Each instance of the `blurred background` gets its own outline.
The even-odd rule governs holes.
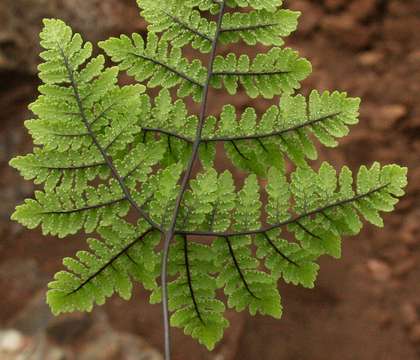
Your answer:
[[[378,160],[383,163],[397,162],[410,168],[408,193],[393,214],[385,216],[386,227],[382,230],[367,226],[360,236],[345,240],[342,261],[323,258],[317,286],[313,291],[280,284],[285,312],[281,321],[246,314],[228,313],[231,325],[220,345],[210,354],[178,330],[174,330],[174,360],[411,360],[420,359],[420,45],[420,0],[288,0],[286,6],[303,11],[299,31],[286,41],[288,45],[296,48],[315,65],[313,75],[303,83],[303,94],[309,89],[330,90],[339,89],[363,98],[361,122],[335,150],[320,149],[321,158],[339,166],[345,163],[352,168]],[[31,142],[23,126],[24,120],[30,117],[27,106],[37,95],[38,36],[42,17],[62,18],[87,39],[95,41],[120,33],[145,32],[146,25],[139,17],[135,0],[0,0],[0,289],[0,359],[79,360],[119,359],[146,360],[161,360],[162,336],[160,305],[147,305],[147,295],[137,287],[132,301],[126,302],[115,297],[91,314],[74,314],[53,318],[45,304],[46,284],[61,267],[61,259],[84,247],[84,240],[77,237],[64,239],[45,238],[37,231],[27,231],[8,220],[14,206],[33,193],[33,184],[24,181],[6,164],[13,155],[30,151]],[[234,98],[237,107],[246,107],[248,99],[244,94]],[[212,104],[218,104],[217,92],[212,98]],[[264,107],[266,103],[261,102],[255,106]]]

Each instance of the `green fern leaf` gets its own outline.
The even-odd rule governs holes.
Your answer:
[[[311,134],[328,146],[337,146],[336,139],[345,136],[349,131],[348,127],[358,122],[360,100],[356,98],[348,98],[345,93],[335,93],[324,92],[323,94],[313,91],[307,101],[302,95],[292,96],[286,95],[281,98],[280,106],[271,106],[263,115],[261,119],[257,119],[256,112],[251,108],[247,108],[238,120],[237,112],[233,106],[228,105],[223,108],[218,125],[218,129],[212,136],[204,137],[204,141],[209,142],[223,141],[227,154],[236,166],[263,176],[270,167],[282,168],[282,153],[299,166],[306,166],[305,158],[313,160],[317,158],[317,151],[311,139]],[[323,141],[326,137],[332,139],[333,143]]]
[[[278,233],[276,237],[273,237],[274,234],[264,234],[256,236],[257,254],[258,258],[265,259],[265,266],[270,270],[272,275],[277,279],[282,277],[286,283],[291,283],[295,285],[301,285],[307,288],[312,288],[314,287],[319,268],[319,265],[315,262],[318,258],[318,256],[295,243],[291,243],[286,240],[280,238]]]
[[[44,235],[56,235],[63,237],[76,233],[83,228],[87,233],[91,233],[100,225],[106,225],[111,224],[116,216],[125,216],[129,210],[129,206],[119,186],[115,181],[111,181],[109,186],[87,187],[84,193],[86,200],[78,193],[72,194],[62,190],[47,193],[39,191],[35,192],[35,199],[27,199],[24,204],[17,207],[12,219],[29,228],[35,228],[41,224]]]
[[[223,302],[215,299],[215,293],[217,288],[216,279],[209,274],[215,271],[214,264],[214,255],[209,247],[205,245],[187,241],[186,237],[182,238],[178,238],[176,243],[172,246],[171,253],[171,272],[178,275],[177,279],[169,284],[169,304],[170,308],[174,313],[171,318],[172,325],[183,328],[185,333],[196,339],[210,350],[212,350],[217,342],[222,338],[224,330],[229,324],[223,315],[225,308]]]
[[[238,311],[241,311],[248,307],[251,314],[254,315],[258,312],[264,315],[269,315],[280,318],[282,311],[280,303],[280,296],[277,289],[275,279],[263,272],[258,270],[258,261],[252,257],[250,249],[251,242],[251,238],[246,236],[232,238],[226,237],[217,239],[214,243],[214,250],[217,255],[217,264],[219,269],[224,269],[219,273],[218,280],[218,285],[224,288],[224,291],[228,298],[228,306],[234,308]],[[259,198],[259,188],[257,180],[255,176],[251,176],[246,179],[243,189],[238,194],[236,213],[234,217],[236,222],[235,229],[255,229],[259,227],[261,202]]]
[[[228,0],[224,3],[229,7],[234,8],[240,7],[243,8],[247,7],[251,7],[258,10],[265,10],[273,12],[277,10],[278,7],[282,5],[283,0]],[[192,8],[197,7],[201,10],[205,11],[210,10],[214,14],[219,11],[219,6],[222,2],[218,0],[174,0],[179,2],[178,4]]]
[[[285,43],[282,38],[290,35],[297,28],[298,18],[301,13],[282,9],[273,13],[266,10],[255,11],[247,13],[240,12],[234,13],[227,13],[223,18],[220,41],[225,44],[239,41],[241,38],[247,45],[256,45],[258,42],[268,46],[272,45],[281,46]]]
[[[360,100],[348,97],[346,93],[312,91],[308,98],[295,93],[311,71],[311,64],[291,49],[282,47],[285,38],[296,29],[299,13],[283,9],[281,0],[170,0],[166,2],[138,0],[141,13],[149,23],[147,39],[138,34],[109,39],[98,44],[118,66],[106,68],[104,56],[92,57],[93,46],[60,20],[45,20],[41,34],[40,97],[29,107],[35,116],[24,123],[36,144],[33,153],[13,159],[10,163],[26,179],[40,186],[32,198],[17,207],[12,219],[31,229],[41,226],[43,233],[64,237],[82,231],[93,236],[86,241],[89,248],[63,260],[65,270],[57,273],[49,286],[47,301],[53,312],[88,311],[115,294],[127,299],[131,298],[133,282],[140,282],[151,294],[151,303],[163,302],[165,330],[170,322],[211,350],[215,347],[229,324],[224,315],[226,308],[280,318],[283,310],[277,284],[279,280],[309,288],[314,287],[319,270],[318,259],[324,255],[340,258],[342,236],[359,234],[365,221],[383,227],[382,213],[393,211],[407,184],[407,169],[396,165],[361,166],[355,176],[347,166],[338,171],[325,161],[316,172],[308,164],[318,157],[315,140],[328,147],[335,147],[358,121]],[[235,96],[241,85],[250,98],[280,96],[279,102],[262,113],[249,106],[239,110],[230,104],[222,104],[220,114],[209,114],[208,107],[211,89],[223,89]],[[274,46],[250,59],[246,54],[219,52],[218,46],[240,41],[250,45]],[[208,61],[190,60],[185,57],[187,45],[208,56]],[[119,71],[127,71],[139,84],[118,86]],[[216,162],[224,153],[231,162],[232,174]],[[198,115],[193,113],[190,98],[201,104]],[[236,174],[239,169],[246,173],[242,187]],[[167,333],[165,346],[166,358],[171,358]]]
[[[276,282],[274,278],[268,274],[258,270],[258,261],[252,257],[250,249],[251,241],[250,237],[225,237],[214,240],[214,249],[217,257],[216,262],[220,271],[218,278],[218,286],[222,287],[228,299],[228,306],[238,311],[242,311],[248,307],[251,314],[254,315],[258,312],[263,315],[269,315],[280,319],[282,312],[282,308]]]
[[[225,2],[227,3],[227,5],[234,8],[239,6],[240,7],[247,7],[249,6],[253,8],[258,10],[262,10],[265,9],[265,10],[274,12],[278,7],[282,5],[283,0],[229,0]]]
[[[402,195],[401,189],[406,186],[406,169],[393,165],[382,167],[376,162],[369,170],[363,165],[359,171],[357,183],[357,193],[353,190],[351,173],[348,168],[343,168],[338,180],[335,169],[327,163],[323,163],[318,173],[308,168],[296,170],[292,175],[291,190],[294,200],[294,210],[298,215],[294,218],[288,220],[289,230],[293,232],[304,248],[308,249],[316,253],[327,254],[338,258],[341,254],[341,235],[356,235],[362,227],[358,213],[366,220],[377,226],[384,226],[379,211],[393,211],[395,204],[399,201],[394,197]],[[372,176],[367,180],[365,173],[369,172]],[[390,172],[394,172],[394,176],[389,176]]]
[[[137,0],[139,7],[144,10],[141,13],[150,24],[147,31],[157,33],[163,32],[162,40],[169,41],[175,47],[182,47],[188,44],[204,53],[210,52],[213,39],[216,29],[216,24],[207,20],[201,16],[200,12],[182,4],[175,0],[168,1],[164,3],[151,0]]]
[[[130,299],[132,290],[132,280],[140,281],[146,289],[151,290],[156,288],[157,265],[161,262],[159,256],[153,251],[161,236],[150,228],[146,222],[141,222],[135,226],[120,220],[113,222],[112,226],[100,228],[99,233],[102,237],[101,241],[89,238],[88,242],[90,251],[80,251],[76,254],[76,258],[65,258],[63,262],[68,270],[59,272],[55,275],[54,279],[49,285],[49,290],[47,296],[47,301],[54,314],[72,311],[91,311],[95,303],[100,305],[116,291],[123,299]]]
[[[252,62],[247,55],[242,55],[238,58],[232,52],[225,57],[220,56],[216,57],[214,67],[214,75],[211,82],[212,86],[218,89],[222,88],[222,81],[229,94],[234,95],[237,93],[239,83],[243,86],[246,92],[251,98],[255,98],[260,95],[265,98],[270,99],[277,95],[285,93],[291,93],[300,87],[300,81],[304,80],[311,72],[311,66],[309,62],[303,58],[299,58],[298,53],[290,49],[273,48],[267,54],[258,54]]]
[[[174,48],[168,53],[168,44],[166,40],[161,40],[153,33],[149,33],[146,44],[141,36],[137,34],[133,34],[131,39],[123,34],[120,38],[112,38],[106,41],[100,42],[99,46],[111,57],[114,62],[120,63],[119,68],[122,70],[127,70],[129,75],[134,76],[136,80],[141,81],[148,80],[147,87],[152,87],[161,86],[165,88],[170,88],[179,85],[178,94],[182,98],[191,94],[196,101],[200,101],[204,84],[206,72],[199,60],[195,60],[190,63],[183,57],[180,48]]]
[[[17,208],[12,218],[26,226],[33,228],[41,224],[44,234],[51,234],[63,237],[83,229],[87,232],[93,232],[99,225],[104,226],[111,224],[115,216],[125,216],[129,210],[128,192],[134,189],[139,181],[146,182],[152,166],[161,160],[163,153],[158,144],[152,147],[146,148],[141,144],[134,144],[141,130],[137,123],[137,116],[144,115],[143,106],[148,99],[143,94],[145,88],[140,85],[128,86],[121,88],[116,85],[117,77],[117,68],[103,70],[103,57],[91,60],[84,68],[80,68],[89,58],[92,46],[84,44],[79,34],[72,35],[71,29],[60,20],[45,20],[45,27],[41,35],[41,43],[47,50],[41,54],[46,61],[40,65],[40,75],[46,84],[40,87],[41,96],[29,107],[39,117],[26,123],[35,140],[35,144],[44,145],[25,157],[18,157],[11,161],[11,165],[18,168],[26,179],[34,179],[38,183],[45,183],[45,192],[37,191],[34,199],[30,199]],[[94,187],[88,183],[98,177],[106,182]],[[132,146],[132,162],[124,153]],[[138,166],[138,160],[142,166],[141,170],[136,168],[128,170],[129,167]],[[123,176],[125,181],[124,188],[120,188]],[[126,157],[124,162],[118,161],[122,156]],[[111,156],[115,162],[110,168]]]

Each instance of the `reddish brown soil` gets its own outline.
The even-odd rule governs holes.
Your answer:
[[[393,214],[385,216],[386,226],[381,230],[367,226],[359,237],[345,240],[342,261],[322,259],[320,274],[316,289],[308,290],[280,284],[285,312],[281,321],[258,316],[231,314],[232,326],[223,341],[213,354],[209,354],[179,331],[174,331],[175,360],[219,359],[240,360],[420,360],[420,197],[420,2],[416,0],[340,0],[308,1],[289,1],[290,7],[304,10],[301,28],[288,42],[314,63],[314,73],[304,84],[304,93],[311,89],[339,89],[363,98],[361,122],[336,150],[321,150],[321,158],[338,166],[345,163],[353,168],[377,160],[383,163],[397,162],[409,167],[410,172],[408,194]],[[13,155],[29,150],[30,142],[23,128],[23,120],[30,116],[25,107],[36,95],[36,78],[28,71],[3,70],[0,74],[0,172],[0,235],[0,285],[3,291],[0,301],[0,326],[7,325],[40,289],[44,290],[49,278],[60,268],[61,258],[70,255],[83,246],[83,241],[76,239],[61,240],[42,237],[38,231],[26,231],[7,220],[13,206],[31,193],[32,188],[7,167],[7,161]],[[148,305],[143,292],[137,290],[134,299],[128,303],[114,297],[105,307],[114,327],[140,335],[157,347],[162,347],[160,307]],[[239,105],[246,105],[246,97],[242,95],[234,100]],[[56,9],[55,17],[67,16]],[[211,104],[216,104],[220,98],[215,97]]]

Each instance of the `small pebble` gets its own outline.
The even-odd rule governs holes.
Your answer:
[[[407,302],[402,305],[400,309],[401,317],[402,320],[405,326],[410,327],[414,325],[418,320],[418,315],[416,307],[414,304]]]
[[[380,52],[370,51],[369,52],[365,52],[359,55],[358,60],[359,63],[364,66],[372,66],[376,65],[382,61],[384,57],[384,54]]]
[[[374,279],[381,282],[385,282],[390,280],[392,271],[388,264],[380,260],[374,259],[369,259],[367,263],[367,267],[371,274]]]
[[[25,341],[24,337],[21,333],[16,330],[12,329],[8,330],[0,331],[0,351],[12,353],[18,352],[20,350],[24,347]]]

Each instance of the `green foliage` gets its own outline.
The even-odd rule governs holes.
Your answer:
[[[300,81],[304,80],[311,72],[311,66],[308,61],[299,57],[298,53],[288,48],[284,49],[275,47],[265,54],[259,54],[251,61],[247,55],[242,55],[238,57],[232,52],[225,57],[217,56],[214,65],[214,75],[210,84],[217,89],[221,88],[223,83],[227,91],[231,95],[236,95],[239,83],[243,86],[246,92],[251,98],[255,98],[259,96],[270,99],[276,95],[280,95],[284,93],[291,93],[296,89],[300,88]]]
[[[141,14],[149,24],[148,31],[155,33],[163,33],[162,40],[168,41],[175,47],[182,47],[189,45],[203,53],[211,52],[212,45],[216,32],[216,22],[207,20],[195,7],[186,5],[178,0],[172,0],[164,2],[159,2],[151,0],[136,0],[142,10]],[[228,13],[224,16],[220,33],[220,40],[224,45],[242,40],[249,45],[260,43],[267,46],[273,45],[280,46],[284,44],[282,37],[288,36],[296,30],[298,17],[301,13],[282,9],[271,12],[264,7],[260,5],[257,10],[248,13],[240,12]]]
[[[305,165],[305,158],[312,160],[317,158],[317,151],[311,138],[311,134],[326,146],[333,147],[337,145],[336,138],[341,138],[348,134],[348,126],[358,123],[359,99],[348,98],[346,94],[335,92],[331,94],[327,92],[320,94],[314,90],[307,101],[302,95],[290,96],[283,96],[279,106],[272,106],[262,115],[261,119],[257,119],[256,111],[252,108],[247,108],[242,114],[238,122],[235,108],[230,105],[225,106],[221,114],[218,130],[210,139],[223,139],[227,154],[236,166],[262,175],[271,167],[282,168],[282,153],[298,165]]]
[[[76,233],[83,228],[88,233],[93,232],[98,226],[100,222],[103,225],[112,223],[115,217],[119,216],[123,217],[128,213],[129,207],[122,193],[120,188],[115,181],[111,181],[110,186],[86,187],[84,192],[80,194],[64,191],[60,189],[54,192],[43,192],[39,191],[35,192],[35,199],[27,199],[24,204],[17,207],[12,219],[17,220],[30,229],[34,228],[41,224],[44,235],[57,235],[61,237]]]
[[[283,37],[289,36],[297,27],[297,23],[300,13],[288,10],[281,9],[273,13],[266,10],[259,10],[246,13],[241,12],[229,13],[223,18],[220,41],[226,44],[238,41],[242,39],[247,45],[255,45],[258,43],[268,46],[273,45],[280,46],[284,44]]]
[[[216,298],[217,283],[215,278],[210,274],[217,271],[215,260],[215,255],[209,246],[193,242],[189,242],[185,237],[176,239],[176,243],[172,246],[171,253],[170,271],[173,275],[177,275],[177,278],[169,284],[169,304],[170,310],[174,312],[171,318],[171,325],[178,327],[183,328],[185,333],[196,339],[210,350],[212,350],[217,342],[223,337],[224,330],[229,324],[223,315],[225,308],[224,303]]]
[[[250,6],[251,7],[258,10],[265,10],[273,12],[277,10],[282,4],[283,0],[228,0],[224,3],[231,8],[235,8],[239,7],[242,8]],[[213,14],[219,12],[219,5],[222,1],[214,0],[175,0],[177,4],[181,4],[184,6],[192,8],[197,7],[201,10],[210,10]]]
[[[138,34],[100,41],[99,47],[119,66],[106,68],[104,55],[92,57],[93,46],[60,20],[45,20],[41,35],[40,96],[30,107],[35,117],[25,123],[35,143],[34,153],[17,157],[9,163],[25,177],[39,186],[33,197],[17,207],[12,219],[31,229],[41,226],[43,233],[64,237],[82,232],[90,234],[88,250],[64,259],[65,271],[58,272],[49,286],[47,300],[54,314],[72,311],[91,311],[95,304],[102,304],[115,293],[126,299],[130,298],[134,281],[152,292],[151,302],[161,302],[160,272],[162,255],[162,238],[169,235],[169,276],[168,291],[172,325],[182,329],[209,349],[214,349],[228,324],[224,315],[226,308],[280,318],[283,311],[277,286],[279,280],[313,289],[319,269],[318,260],[324,255],[340,258],[342,236],[359,234],[365,221],[383,227],[382,213],[393,210],[407,183],[407,169],[396,165],[361,167],[355,176],[347,166],[338,172],[325,161],[316,172],[307,163],[318,158],[317,146],[335,147],[358,121],[360,100],[348,97],[346,93],[312,91],[307,98],[295,92],[311,71],[311,64],[292,49],[282,47],[285,38],[296,29],[299,13],[283,9],[281,0],[138,0],[141,13],[149,23],[147,39]],[[220,114],[207,114],[209,90],[222,88],[234,96],[241,87],[250,98],[280,98],[263,113],[251,107],[239,109],[230,104],[221,105]],[[272,48],[251,58],[244,54],[217,55],[216,46],[239,42],[253,46],[259,43]],[[222,171],[216,161],[216,149],[223,150],[235,169],[246,173],[243,183],[228,170]],[[208,60],[188,60],[185,54],[187,46],[209,56]],[[118,86],[119,71],[126,71],[138,84]],[[190,98],[201,104],[199,116],[189,111]],[[157,87],[159,92],[145,91]]]
[[[218,286],[223,287],[228,299],[228,306],[242,312],[248,306],[251,314],[254,315],[258,312],[264,315],[270,315],[277,318],[281,317],[282,309],[280,303],[280,297],[275,279],[267,273],[258,270],[259,262],[252,256],[250,247],[251,241],[251,236],[237,236],[230,238],[228,236],[218,238],[213,245],[216,253],[217,266],[220,271],[218,278]],[[261,203],[259,193],[259,186],[255,175],[252,175],[247,178],[243,187],[237,196],[236,210],[234,216],[236,230],[251,230],[258,229],[260,222]]]
[[[200,15],[202,14],[195,9],[181,4],[180,1],[172,0],[165,2],[159,2],[151,0],[136,0],[142,10],[141,14],[149,24],[148,29],[149,32],[158,33],[163,32],[162,39],[170,42],[175,47],[182,47],[189,44],[195,49],[199,50],[204,53],[210,52],[212,41],[216,31],[216,25],[214,21],[209,21]]]
[[[120,38],[112,38],[106,41],[100,42],[99,45],[114,62],[120,62],[119,66],[120,70],[126,70],[129,75],[134,76],[136,80],[140,82],[148,80],[147,85],[150,88],[160,86],[168,89],[179,85],[178,96],[183,97],[190,95],[197,101],[200,101],[202,92],[203,85],[205,81],[206,71],[200,60],[196,60],[189,62],[182,54],[181,48],[177,47],[168,50],[168,41],[159,38],[156,34],[151,32],[148,36],[146,45],[143,39],[139,34],[133,34],[131,38],[123,34]]]
[[[132,290],[132,279],[141,282],[146,289],[152,290],[156,288],[157,266],[159,262],[159,257],[154,250],[161,237],[143,221],[134,226],[122,220],[116,220],[108,227],[103,227],[99,232],[101,240],[91,238],[87,240],[90,251],[78,251],[75,258],[64,258],[63,263],[69,271],[59,271],[49,285],[47,301],[53,313],[57,314],[62,312],[79,311],[91,311],[94,304],[102,305],[115,291],[123,298],[128,300],[131,296]]]

